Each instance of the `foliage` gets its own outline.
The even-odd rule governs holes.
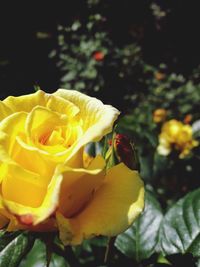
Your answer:
[[[198,140],[199,136],[199,130],[198,125],[199,115],[200,85],[195,83],[190,80],[186,81],[183,77],[172,74],[159,81],[152,77],[147,81],[148,87],[148,93],[144,96],[135,108],[127,115],[122,118],[119,125],[120,131],[126,132],[133,137],[140,157],[142,175],[145,180],[152,183],[159,190],[165,190],[175,197],[181,196],[179,194],[184,194],[193,188],[199,185],[198,181],[199,159],[199,148],[193,149],[188,157],[180,160],[175,150],[169,157],[164,157],[158,154],[157,149],[158,143],[158,139],[162,126],[164,122],[156,123],[154,120],[154,111],[160,108],[165,109],[167,114],[166,121],[173,119],[177,119],[188,125],[193,125],[193,134]],[[159,188],[160,184],[162,188]],[[176,86],[174,87],[174,82]]]
[[[127,256],[134,258],[139,262],[150,257],[154,253],[159,241],[159,231],[160,227],[163,217],[160,205],[154,196],[150,193],[146,193],[146,198],[145,209],[143,213],[133,225],[133,226],[123,233],[117,237],[116,242],[116,247],[123,253]]]
[[[50,57],[55,60],[61,75],[60,85],[64,88],[73,89],[85,92],[91,95],[95,95],[104,99],[105,97],[107,102],[114,99],[111,93],[115,93],[116,104],[120,105],[121,98],[126,98],[133,86],[136,87],[140,84],[139,78],[143,70],[140,46],[135,42],[116,43],[108,29],[109,28],[107,17],[103,13],[105,12],[97,12],[100,1],[92,2],[88,1],[89,9],[89,13],[87,17],[80,17],[72,22],[71,25],[59,25],[57,36],[58,40],[56,49],[51,52]]]

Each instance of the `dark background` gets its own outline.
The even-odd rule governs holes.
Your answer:
[[[15,6],[13,4],[1,5],[0,12],[0,97],[2,99],[9,95],[19,95],[23,93],[29,93],[34,91],[33,84],[39,84],[44,91],[51,92],[55,90],[59,87],[59,81],[60,77],[55,62],[48,57],[52,49],[56,47],[56,31],[58,23],[69,24],[75,17],[87,16],[87,8],[86,1],[71,1],[47,3],[46,6],[36,5],[31,1],[25,5]],[[109,7],[106,9],[108,20],[108,30],[112,31],[113,40],[118,43],[126,41],[128,35],[126,34],[132,25],[141,32],[141,38],[139,41],[142,48],[143,57],[146,62],[150,64],[156,65],[162,62],[166,63],[170,71],[187,75],[199,64],[200,59],[199,46],[200,48],[199,29],[200,21],[198,1],[181,1],[175,0],[161,1],[157,1],[165,10],[169,9],[170,11],[166,18],[161,21],[156,21],[149,6],[152,1],[142,0],[132,0],[117,1],[112,0],[101,2]],[[38,39],[36,35],[38,31],[49,33],[49,38],[45,39]]]

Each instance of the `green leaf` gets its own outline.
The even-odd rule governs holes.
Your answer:
[[[46,267],[47,264],[46,249],[45,243],[40,240],[41,239],[36,239],[34,243],[33,247],[31,250],[23,260],[20,265],[19,267]]]
[[[108,243],[108,239],[109,241],[108,237],[100,236],[98,236],[98,237],[87,240],[86,240],[83,242],[87,241],[92,245],[98,247],[106,247]]]
[[[54,253],[53,253],[51,257],[51,259],[49,267],[70,267],[70,266],[67,262],[65,258]]]
[[[1,247],[0,258],[0,267],[12,267],[19,266],[18,264],[28,251],[32,245],[33,243],[33,237],[29,234],[25,232],[24,233],[16,234],[16,235],[10,242],[6,242],[9,240],[9,234],[5,233],[5,235],[0,238]],[[2,247],[3,242],[4,243],[4,247]]]
[[[23,260],[19,266],[20,267],[46,267],[47,265],[47,248],[45,242],[40,239],[36,239],[34,245],[32,249]],[[70,266],[64,257],[56,254],[55,252],[52,252],[50,259],[49,267],[70,267]]]
[[[1,230],[0,233],[0,251],[4,249],[14,238],[18,236],[21,232],[18,231],[14,232],[6,232],[5,230]]]
[[[197,267],[200,267],[200,259],[197,259],[196,264]]]
[[[155,251],[158,242],[159,232],[160,225],[163,217],[161,209],[159,204],[155,197],[150,193],[146,192],[145,201],[145,208],[142,214],[127,231],[121,234],[117,237],[115,245],[122,253],[129,257],[133,258],[139,262],[150,257]]]
[[[200,204],[200,189],[196,190],[188,194],[169,209],[163,220],[160,232],[160,240],[159,244],[160,246],[160,250],[166,255],[176,254],[180,253],[182,254],[191,253],[195,257],[200,257],[200,208],[199,210]]]

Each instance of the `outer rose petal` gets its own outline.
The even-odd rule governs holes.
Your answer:
[[[87,169],[71,169],[71,170],[67,167],[63,171],[63,181],[61,187],[60,197],[59,204],[59,211],[67,217],[71,217],[78,213],[88,202],[90,200],[97,189],[102,183],[104,179],[105,175],[105,161],[101,156],[97,156],[91,163]]]
[[[51,94],[46,93],[41,90],[38,91],[32,94],[15,97],[16,96],[10,96],[1,102],[0,103],[0,114],[4,114],[4,117],[10,115],[8,114],[14,113],[19,111],[23,111],[30,112],[33,108],[37,106],[41,106],[49,108],[51,110],[59,113],[69,115],[67,116],[71,117],[75,116],[79,111],[79,108],[69,101],[60,97],[57,97]]]
[[[40,206],[43,200],[44,196],[46,192],[47,184],[45,184],[46,181],[41,179],[42,177],[36,173],[33,173],[24,169],[17,165],[15,164],[9,163],[4,165],[8,168],[4,175],[2,183],[2,188],[1,193],[3,197],[3,198],[25,205],[33,207],[37,207]]]
[[[15,143],[17,134],[21,131],[23,132],[24,131],[24,127],[27,115],[27,113],[23,112],[18,112],[9,116],[0,122],[0,157],[3,152],[9,154],[12,152],[13,146]],[[4,161],[4,157],[2,157],[2,161]],[[1,161],[1,156],[0,159]]]
[[[28,112],[32,110],[36,105],[44,106],[46,101],[45,100],[45,96],[46,94],[42,91],[40,90],[35,93],[27,95],[20,96],[16,97],[12,96],[7,97],[3,102],[7,106],[12,110],[12,112],[24,111]]]
[[[127,229],[142,211],[144,206],[144,186],[137,172],[131,170],[122,163],[110,169],[108,172],[103,185],[96,192],[93,199],[83,211],[78,215],[70,219],[66,219],[59,212],[57,215],[58,224],[60,232],[60,237],[64,244],[80,244],[84,238],[89,238],[96,235],[114,236]]]
[[[119,111],[113,107],[109,105],[104,105],[101,101],[97,99],[83,94],[79,92],[73,90],[59,89],[53,95],[59,96],[64,98],[64,99],[68,100],[74,104],[79,107],[80,111],[77,115],[77,120],[79,120],[82,125],[83,133],[82,137],[72,146],[69,150],[68,154],[70,158],[83,146],[89,142],[98,141],[107,134],[112,131],[113,125],[119,114]]]
[[[31,216],[32,218],[32,225],[36,225],[42,222],[46,219],[54,212],[58,205],[60,187],[62,180],[62,175],[59,173],[55,173],[48,187],[46,194],[42,203],[39,207],[35,208],[27,206],[22,205],[12,201],[4,199],[1,198],[2,206],[12,214],[13,214],[19,217],[19,219],[23,218],[27,216]]]
[[[10,108],[5,105],[7,104],[4,104],[1,100],[0,103],[0,121],[10,115],[12,112]]]
[[[7,211],[4,206],[2,202],[2,200],[0,197],[0,229],[6,226],[7,224],[6,230],[8,231],[27,230],[25,229],[40,232],[48,232],[55,231],[57,230],[57,226],[55,218],[50,218],[44,221],[38,225],[34,226],[26,225],[19,222],[16,217]]]

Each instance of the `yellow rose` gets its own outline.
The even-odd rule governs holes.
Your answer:
[[[170,154],[171,150],[174,148],[179,151],[180,151],[179,158],[183,158],[188,155],[193,148],[198,145],[198,141],[194,140],[193,137],[192,132],[192,128],[190,125],[186,125],[179,121],[173,119],[167,122],[163,125],[161,133],[159,137],[159,140],[158,153],[165,156]]]
[[[134,220],[143,209],[144,201],[144,191],[143,184],[137,172],[130,169],[121,163],[106,171],[104,159],[99,155],[85,165],[84,146],[90,142],[99,141],[103,136],[112,131],[113,124],[119,114],[118,110],[111,106],[107,105],[96,99],[75,91],[60,89],[53,94],[46,94],[42,90],[30,95],[15,97],[9,97],[0,102],[0,180],[1,187],[0,198],[0,226],[4,227],[8,223],[7,230],[12,231],[20,229],[28,229],[34,231],[50,231],[59,230],[61,240],[66,244],[80,244],[83,239],[98,235],[113,236],[125,230]]]
[[[167,111],[164,109],[163,109],[159,108],[161,109],[156,109],[153,113],[153,120],[155,123],[159,123],[164,121],[166,119],[167,115]]]

